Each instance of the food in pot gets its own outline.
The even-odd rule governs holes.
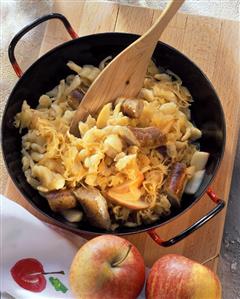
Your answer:
[[[22,158],[23,170],[29,184],[36,189],[48,200],[50,208],[55,212],[61,213],[66,219],[83,221],[87,221],[92,225],[107,230],[113,230],[122,226],[132,227],[155,222],[160,218],[170,214],[172,207],[177,207],[181,205],[181,198],[187,183],[191,184],[187,188],[190,193],[200,185],[204,175],[198,176],[198,184],[191,180],[198,171],[204,170],[208,157],[208,153],[200,152],[194,142],[201,137],[201,131],[191,123],[189,107],[192,101],[191,95],[187,88],[183,86],[179,77],[169,71],[162,73],[152,61],[149,67],[142,88],[137,98],[118,98],[115,102],[104,105],[96,115],[89,115],[86,121],[79,121],[79,128],[80,138],[74,136],[69,133],[70,125],[75,112],[84,94],[103,68],[106,59],[99,68],[91,65],[80,66],[71,61],[67,64],[76,75],[72,74],[60,81],[59,85],[40,97],[37,107],[30,107],[25,100],[20,111],[15,118],[15,124],[22,133]],[[76,210],[82,212],[76,215]],[[73,212],[63,213],[68,210]]]

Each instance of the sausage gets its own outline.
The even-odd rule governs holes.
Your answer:
[[[68,96],[67,101],[70,107],[75,110],[77,109],[80,103],[84,96],[85,95],[83,91],[78,89],[76,89],[72,91]]]
[[[138,118],[140,117],[144,107],[143,101],[139,99],[126,99],[122,101],[121,110],[123,114],[130,117],[131,118]]]
[[[43,195],[48,201],[50,207],[54,212],[58,212],[63,211],[69,209],[75,208],[77,205],[77,201],[71,189],[67,189],[63,190],[58,190],[45,193]]]
[[[89,222],[91,224],[96,227],[104,229],[109,230],[111,226],[111,222],[109,214],[108,209],[107,203],[105,199],[101,194],[99,190],[95,188],[88,188],[80,187],[74,190],[74,194],[77,198],[82,207]]]
[[[177,162],[173,164],[171,171],[167,179],[166,184],[166,191],[170,201],[171,201],[172,205],[179,208],[180,204],[181,198],[185,188],[188,178],[186,170],[186,164]]]
[[[138,128],[128,126],[126,127],[122,127],[118,128],[117,132],[128,144],[133,145],[144,147],[156,148],[160,146],[165,145],[167,141],[166,135],[162,134],[162,133],[159,128],[154,127]]]
[[[167,140],[166,135],[162,134],[161,130],[159,128],[155,127],[137,128],[129,126],[128,127],[130,131],[131,131],[135,138],[138,142],[141,147],[145,147],[156,148],[160,146],[165,145]]]
[[[161,155],[166,156],[167,154],[167,149],[166,145],[163,145],[159,147],[158,146],[157,150]]]

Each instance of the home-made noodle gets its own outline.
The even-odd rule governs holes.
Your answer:
[[[20,130],[27,129],[27,133],[22,136],[22,158],[23,170],[29,184],[49,200],[50,207],[55,211],[60,211],[73,208],[83,210],[83,221],[87,218],[92,225],[109,229],[114,229],[121,225],[131,227],[153,222],[170,213],[171,205],[176,205],[176,201],[180,202],[181,196],[187,181],[193,176],[196,170],[190,161],[197,150],[192,141],[201,137],[201,131],[191,124],[189,106],[193,100],[187,88],[182,85],[181,79],[171,72],[160,73],[159,69],[151,62],[137,101],[141,101],[142,108],[138,116],[134,115],[135,111],[123,110],[125,98],[118,99],[113,103],[106,104],[97,115],[89,115],[86,121],[79,123],[80,138],[76,137],[69,133],[69,128],[77,106],[76,101],[81,98],[109,59],[108,57],[98,68],[91,65],[80,66],[71,61],[67,65],[75,73],[60,81],[59,85],[39,98],[39,104],[35,109],[30,107],[24,100],[21,112],[16,115],[15,124]],[[65,203],[66,197],[62,196],[58,208],[52,206],[47,195],[56,194],[57,190],[69,190],[76,195],[78,188],[100,192],[101,199],[106,200],[108,213],[111,220],[111,227],[97,224],[88,217],[89,207],[82,202],[71,198],[71,202]],[[182,173],[177,169],[175,175],[173,168],[177,166],[183,169],[184,177],[182,182],[175,182]],[[160,134],[156,143],[148,139],[151,134]],[[79,195],[82,199],[86,195]]]

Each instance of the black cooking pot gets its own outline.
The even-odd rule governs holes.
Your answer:
[[[79,38],[65,17],[59,14],[51,14],[38,19],[27,26],[14,37],[9,47],[9,58],[15,71],[20,78],[13,90],[6,104],[2,124],[2,144],[3,154],[8,171],[13,181],[22,194],[34,207],[58,226],[72,231],[79,234],[109,234],[109,232],[91,226],[85,223],[73,224],[68,222],[60,215],[53,212],[44,198],[28,184],[22,170],[21,155],[21,137],[18,131],[13,125],[14,116],[21,110],[22,102],[26,99],[31,107],[36,107],[40,95],[51,89],[58,84],[60,80],[66,77],[73,72],[65,65],[70,59],[80,65],[89,64],[97,66],[101,60],[110,55],[115,56],[139,37],[137,35],[124,33],[104,33],[91,35]],[[206,168],[206,172],[203,182],[195,195],[183,195],[181,208],[173,210],[170,216],[160,219],[152,225],[144,225],[134,228],[120,227],[113,234],[122,235],[137,233],[146,231],[159,244],[163,246],[173,245],[200,227],[220,212],[225,205],[224,201],[218,198],[212,190],[207,188],[216,173],[223,155],[225,143],[225,122],[222,107],[214,88],[206,77],[195,64],[175,49],[159,41],[153,55],[154,62],[163,69],[168,69],[180,76],[184,83],[189,89],[194,101],[191,107],[192,120],[198,128],[202,131],[203,135],[199,142],[201,150],[211,153]],[[15,59],[14,49],[19,39],[32,28],[45,21],[56,18],[62,21],[73,40],[65,43],[50,51],[39,59],[23,74]],[[167,241],[163,241],[156,233],[155,229],[171,221],[193,206],[202,196],[206,192],[217,205],[210,212],[177,236]]]

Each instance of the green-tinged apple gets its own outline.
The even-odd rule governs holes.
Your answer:
[[[95,238],[89,241],[80,248],[73,261],[70,270],[69,279],[71,290],[77,299],[136,299],[143,287],[145,278],[145,268],[143,259],[136,247],[126,240],[117,236],[109,235],[103,235]]]
[[[182,256],[173,254],[169,254],[164,256],[154,263],[147,280],[146,289],[146,298],[149,299],[221,299],[221,285],[219,280],[215,274],[208,268],[196,262]]]

